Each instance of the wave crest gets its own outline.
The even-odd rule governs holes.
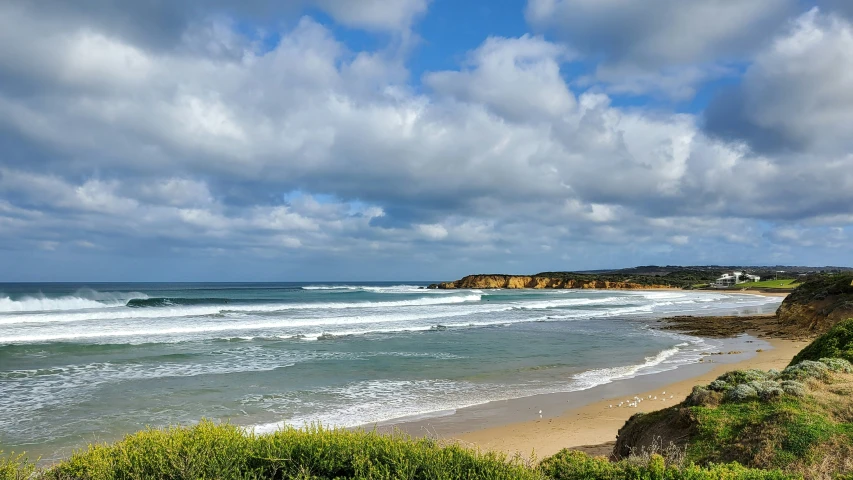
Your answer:
[[[213,305],[228,304],[231,300],[224,298],[180,298],[158,297],[152,298],[135,298],[127,301],[126,306],[132,308],[155,307],[165,307],[187,305]]]
[[[37,312],[83,310],[100,309],[124,306],[129,301],[136,299],[147,299],[148,295],[138,292],[100,292],[88,289],[78,290],[72,295],[58,297],[28,296],[17,299],[13,299],[7,296],[0,297],[0,313],[14,313]]]

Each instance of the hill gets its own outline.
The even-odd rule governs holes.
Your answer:
[[[614,454],[623,457],[657,444],[672,445],[675,450],[683,451],[688,461],[703,465],[735,461],[753,468],[780,468],[792,474],[802,475],[808,479],[828,479],[840,474],[853,475],[853,367],[847,359],[822,357],[821,355],[846,355],[851,349],[853,318],[840,323],[803,350],[804,354],[782,372],[753,370],[728,372],[706,386],[696,386],[687,400],[675,406],[652,413],[634,415],[619,432]]]
[[[843,319],[853,317],[853,273],[843,273],[831,275],[813,275],[786,297],[778,309],[777,314],[782,325],[814,333],[820,333],[824,332]]]

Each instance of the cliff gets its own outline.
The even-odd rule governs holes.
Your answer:
[[[643,283],[627,280],[609,280],[590,278],[576,278],[568,276],[540,276],[496,275],[469,275],[459,280],[429,285],[429,289],[563,289],[639,289],[672,288],[669,284]]]
[[[853,318],[853,274],[841,274],[837,275],[817,276],[809,279],[796,289],[785,299],[777,310],[777,315],[781,323],[786,326],[793,326],[812,334],[825,332],[840,321],[849,318]]]

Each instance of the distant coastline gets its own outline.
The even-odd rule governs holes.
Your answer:
[[[459,280],[428,285],[427,289],[623,289],[627,290],[644,289],[662,289],[681,288],[675,285],[664,283],[649,283],[627,279],[622,281],[588,278],[578,278],[570,276],[558,276],[536,275],[532,276],[512,275],[469,275]]]
[[[850,267],[750,266],[662,266],[650,265],[610,270],[582,271],[550,271],[531,274],[472,274],[457,280],[431,284],[426,288],[433,289],[599,289],[627,290],[650,289],[710,289],[716,291],[742,291],[746,289],[768,292],[790,292],[802,282],[813,276],[828,273],[851,272]],[[715,284],[721,276],[729,275],[733,272],[744,273],[763,281],[737,283],[726,288]]]

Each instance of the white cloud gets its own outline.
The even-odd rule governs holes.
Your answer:
[[[424,82],[441,95],[448,95],[463,101],[486,105],[510,119],[531,120],[533,116],[542,115],[549,117],[558,117],[569,112],[576,104],[574,97],[561,77],[559,64],[570,55],[565,48],[536,37],[526,36],[515,39],[491,37],[469,55],[468,63],[471,68],[461,71],[448,71],[431,73],[425,76]]]
[[[574,53],[541,37],[489,38],[469,53],[460,69],[425,73],[425,93],[410,85],[401,59],[384,51],[352,52],[327,28],[306,17],[280,35],[280,42],[260,48],[224,23],[205,33],[216,47],[199,48],[198,34],[183,36],[186,48],[146,49],[126,37],[71,23],[45,37],[31,36],[45,21],[23,11],[4,35],[0,58],[15,60],[0,66],[0,75],[29,85],[25,93],[0,87],[0,138],[11,139],[10,155],[0,158],[0,246],[57,242],[56,251],[91,244],[118,251],[133,243],[161,244],[199,254],[304,255],[313,252],[359,259],[400,256],[426,262],[454,257],[466,262],[519,259],[568,246],[579,249],[574,258],[596,258],[579,252],[616,248],[639,255],[697,251],[700,244],[720,253],[743,238],[734,232],[754,231],[753,239],[779,226],[802,232],[820,219],[820,228],[846,228],[853,197],[853,157],[827,154],[822,148],[780,154],[758,153],[742,144],[707,136],[697,116],[614,106],[604,91],[573,94],[560,65]],[[783,44],[774,43],[754,68],[763,70],[830,45],[845,45],[845,22],[812,20],[822,37],[793,57],[775,53]],[[842,129],[820,119],[804,130],[839,143]],[[89,38],[85,55],[63,39],[80,37]],[[793,236],[766,234],[767,242],[799,244]],[[664,51],[663,60],[678,61],[677,55]],[[847,62],[839,49],[834,59]]]
[[[724,66],[727,62],[746,59],[781,24],[796,5],[796,0],[744,0],[740,1],[718,0],[527,0],[526,18],[535,28],[555,33],[581,52],[604,60],[597,65],[593,78],[612,92],[640,95],[651,93],[683,100],[693,96],[697,84],[731,73]]]
[[[312,0],[319,6],[330,13],[333,17],[341,23],[350,26],[374,30],[405,30],[409,28],[416,17],[425,13],[428,7],[429,0]]]
[[[848,153],[853,147],[853,137],[848,126],[853,123],[853,24],[839,16],[824,14],[815,8],[792,21],[789,30],[777,37],[767,49],[760,52],[744,76],[741,86],[730,96],[721,98],[711,108],[709,124],[712,131],[734,138],[742,138],[761,150],[791,149],[826,154]],[[842,158],[837,158],[839,162],[848,163]]]
[[[432,240],[442,240],[448,236],[448,232],[446,228],[439,224],[421,224],[416,227],[421,234],[428,238]]]

